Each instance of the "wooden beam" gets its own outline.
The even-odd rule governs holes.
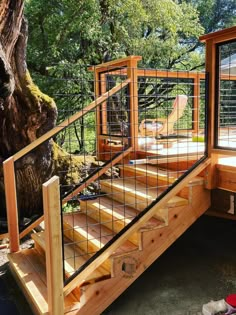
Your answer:
[[[10,244],[10,252],[16,252],[20,250],[19,235],[18,211],[16,191],[15,171],[14,168],[14,157],[11,157],[6,160],[3,163],[4,180],[5,190],[6,205],[7,211],[8,231]]]
[[[92,71],[101,72],[105,72],[103,71],[109,72],[109,71],[118,67],[127,66],[127,63],[132,60],[136,60],[136,62],[137,62],[143,59],[142,58],[141,56],[130,56],[126,57],[111,61],[94,66],[90,67],[89,70]]]
[[[102,156],[103,150],[103,142],[100,138],[101,134],[107,134],[107,101],[104,101],[100,106],[96,108],[96,122],[97,126],[96,127],[97,140],[96,147],[97,145],[97,150],[96,154],[98,160],[103,160]],[[99,74],[96,70],[94,74],[94,75],[96,83],[95,84],[95,95],[97,98],[100,94],[104,94],[106,91],[106,74],[100,73]]]
[[[199,41],[205,42],[209,40],[213,40],[216,42],[229,41],[227,40],[235,39],[236,37],[236,26],[232,26],[234,27],[228,28],[211,33],[204,35],[199,38],[201,40]]]
[[[215,154],[223,156],[223,155],[226,156],[230,156],[235,157],[235,150],[218,149],[217,149],[212,149],[212,155],[213,153]]]
[[[36,227],[44,220],[44,216],[42,216],[36,220],[25,229],[21,232],[19,238],[21,239],[34,229]]]
[[[210,163],[210,159],[207,159],[200,164],[177,185],[169,192],[154,206],[137,222],[132,226],[123,234],[112,244],[98,257],[92,262],[88,265],[86,269],[79,274],[69,283],[64,287],[64,294],[67,295],[91,273],[95,269],[102,264],[105,260],[109,258],[112,254],[125,240],[129,238],[130,235],[136,231],[147,222],[150,218],[154,216],[157,210],[165,207],[167,202],[189,183],[189,181],[203,171]]]
[[[128,78],[130,78],[129,95],[129,104],[130,116],[129,114],[130,120],[130,131],[131,145],[133,148],[135,152],[134,153],[138,150],[138,128],[139,130],[138,119],[139,114],[138,109],[138,86],[137,65],[137,61],[132,59],[128,65],[127,72]]]
[[[48,307],[50,315],[64,315],[64,311],[63,278],[63,261],[62,248],[61,219],[60,212],[61,214],[60,200],[59,177],[55,176],[48,181],[43,185],[43,201],[44,211],[45,227],[46,249],[46,268],[47,278],[48,300]]]
[[[107,129],[107,102],[103,102],[101,105],[101,112],[98,112],[99,118],[102,116],[102,121],[101,119],[99,120],[100,124],[98,129],[101,130],[102,130],[102,134],[107,134],[108,130]],[[100,82],[99,80],[101,94],[105,93],[106,91],[106,75],[104,74],[100,74]],[[97,72],[96,75],[98,75]]]
[[[15,162],[17,160],[44,142],[48,140],[62,130],[67,127],[86,114],[97,107],[99,105],[106,100],[111,96],[116,93],[130,83],[130,79],[128,79],[113,88],[92,102],[87,106],[83,109],[65,120],[54,128],[49,131],[21,150],[14,155],[13,156]]]
[[[205,74],[204,72],[200,72],[180,71],[165,70],[157,69],[137,69],[137,73],[138,77],[143,77],[164,78],[179,78],[194,79],[199,78],[201,81],[201,79],[205,79]],[[127,75],[127,68],[123,68],[123,69],[116,70],[118,69],[113,70],[109,70],[109,74],[120,76],[121,75]],[[221,74],[221,79],[224,80],[229,80],[229,76],[231,80],[236,80],[236,75],[234,75],[230,74],[230,76],[226,74]]]
[[[151,69],[138,69],[137,72],[138,78],[139,76],[143,77],[147,77],[166,78],[179,78],[194,79],[198,77],[201,79],[205,79],[205,73],[185,71],[173,71],[169,70]]]

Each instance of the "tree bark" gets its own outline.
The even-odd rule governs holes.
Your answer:
[[[2,0],[0,3],[0,126],[0,159],[1,163],[7,158],[15,153],[55,126],[57,115],[57,109],[53,99],[42,93],[33,82],[27,69],[26,58],[27,34],[27,23],[23,14],[24,0]],[[33,214],[42,212],[42,203],[41,190],[42,184],[52,176],[53,170],[53,145],[51,141],[47,141],[28,155],[15,162],[17,185],[17,200],[21,218],[32,216]],[[5,212],[4,191],[2,166],[1,165],[0,192],[1,201],[0,208],[0,217],[5,216]]]

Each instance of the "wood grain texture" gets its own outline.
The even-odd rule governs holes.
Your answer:
[[[165,206],[169,199],[176,195],[181,189],[187,185],[189,181],[203,171],[210,163],[210,159],[207,159],[199,165],[189,174],[184,178],[180,184],[176,186],[169,192],[154,206],[134,225],[130,227],[128,231],[127,231],[107,249],[103,253],[103,255],[101,255],[97,258],[83,271],[67,285],[64,288],[64,294],[66,295],[70,293],[89,273],[100,265],[111,256],[114,251],[129,237],[129,235],[133,233],[147,222],[157,211]],[[200,204],[200,210],[203,203],[199,195],[197,198]]]
[[[63,276],[63,259],[62,250],[61,219],[60,215],[61,207],[60,202],[59,179],[56,175],[43,185],[43,201],[44,211],[45,229],[46,251],[46,262],[47,278],[48,300],[48,306],[49,314],[63,315],[64,313]]]
[[[198,217],[202,215],[210,205],[210,192],[204,189],[203,186],[195,186],[193,189],[194,201],[192,205],[184,206],[170,209],[169,216],[169,225],[161,229],[143,233],[143,250],[123,257],[118,257],[114,259],[114,278],[97,283],[92,286],[87,286],[83,288],[83,293],[81,297],[81,307],[79,312],[69,313],[69,315],[85,315],[89,314],[98,315],[103,311],[130,285],[168,248],[192,223],[196,221]],[[124,264],[133,265],[133,269],[124,272]]]
[[[4,180],[5,190],[6,202],[7,214],[8,228],[8,232],[10,244],[10,252],[15,252],[19,251],[20,247],[19,237],[18,208],[17,204],[16,187],[16,183],[14,165],[14,159],[15,158],[11,157],[9,158],[3,162]]]

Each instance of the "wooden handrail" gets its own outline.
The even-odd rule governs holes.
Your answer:
[[[113,69],[119,67],[129,66],[130,61],[135,60],[136,62],[142,60],[142,56],[130,56],[126,57],[103,63],[101,64],[90,67],[89,68],[90,71],[102,72],[106,71],[109,72]]]
[[[199,79],[204,80],[206,76],[204,72],[184,71],[181,70],[177,71],[168,70],[152,69],[138,69],[137,67],[137,76],[140,77],[153,77],[164,78],[191,79]],[[109,69],[109,74],[120,76],[121,75],[127,75],[127,68],[123,68],[118,70],[117,69],[111,70],[113,69]],[[236,79],[236,75],[230,74],[231,75],[225,74],[221,74],[221,76],[220,76],[222,80],[230,80],[228,79],[235,81]]]
[[[235,38],[236,32],[236,26],[232,26],[234,27],[228,28],[214,32],[210,33],[200,36],[199,40],[202,42],[204,42],[210,40],[214,40],[215,44],[217,42],[225,41],[225,42],[232,39],[233,38]]]
[[[169,199],[176,195],[181,189],[187,185],[192,178],[196,176],[204,170],[210,163],[210,158],[208,158],[199,165],[186,176],[179,184],[174,187],[154,206],[141,218],[133,225],[127,230],[113,243],[100,255],[93,261],[82,271],[64,287],[64,296],[68,295],[72,290],[76,288],[76,286],[82,283],[84,278],[85,279],[88,277],[90,273],[99,267],[105,260],[109,258],[109,257],[128,237],[143,225],[156,213],[157,209],[161,209],[165,206]]]
[[[16,161],[44,142],[48,140],[54,136],[59,132],[70,125],[83,116],[87,113],[94,109],[99,105],[106,100],[111,96],[126,86],[130,83],[130,79],[128,79],[116,86],[96,99],[83,109],[66,119],[61,123],[52,129],[47,132],[39,138],[38,138],[33,142],[15,154],[13,155],[14,161]]]
[[[25,236],[41,223],[44,221],[44,215],[41,216],[37,219],[34,221],[21,232],[20,231],[19,238],[21,239]]]
[[[129,154],[134,149],[131,147],[123,151],[117,156],[104,166],[100,169],[91,177],[84,183],[82,184],[71,193],[62,200],[62,204],[64,204],[68,201],[74,196],[78,194],[80,192],[90,184],[94,181],[96,180],[110,168],[116,164]]]

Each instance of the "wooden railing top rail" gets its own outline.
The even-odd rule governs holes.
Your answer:
[[[137,74],[139,76],[143,77],[147,77],[151,76],[152,77],[171,78],[179,78],[194,79],[196,78],[205,79],[205,74],[204,72],[200,72],[182,71],[173,71],[166,69],[168,70],[148,69],[138,69]]]
[[[205,79],[206,75],[205,72],[184,71],[173,71],[169,70],[149,69],[142,69],[138,68],[137,71],[137,76],[140,77],[152,77],[165,78],[196,79]],[[117,70],[116,68],[115,70],[109,69],[107,70],[109,75],[118,75],[116,76],[123,75],[127,75],[127,68]],[[235,80],[236,82],[236,75],[221,74],[220,78],[223,80]]]
[[[70,125],[83,116],[87,113],[94,109],[99,105],[106,100],[111,96],[126,86],[130,83],[130,79],[127,79],[123,82],[122,82],[113,88],[96,99],[83,109],[66,119],[61,123],[52,129],[47,132],[39,138],[34,141],[15,154],[13,155],[14,161],[16,161],[34,149],[41,144],[48,140],[54,136],[59,132]]]
[[[204,42],[210,40],[214,40],[217,42],[227,41],[228,40],[235,39],[236,33],[236,26],[233,26],[233,27],[217,31],[212,33],[206,34],[200,37],[200,41]]]
[[[107,62],[97,65],[90,67],[89,66],[89,70],[94,71],[99,73],[100,72],[109,71],[115,68],[119,67],[123,67],[129,65],[130,61],[136,60],[135,61],[137,62],[141,60],[142,60],[142,56],[129,56],[127,57],[126,57],[111,61]]]
[[[188,78],[192,79],[196,78],[205,79],[205,72],[201,72],[183,71],[174,71],[166,69],[167,70],[153,69],[145,69],[137,68],[137,76],[140,77],[151,77],[170,78]],[[113,69],[108,69],[107,71],[109,75],[118,75],[116,76],[123,75],[127,75],[127,68],[123,68],[118,70],[117,69],[111,70]],[[236,75],[235,78],[236,80]]]

